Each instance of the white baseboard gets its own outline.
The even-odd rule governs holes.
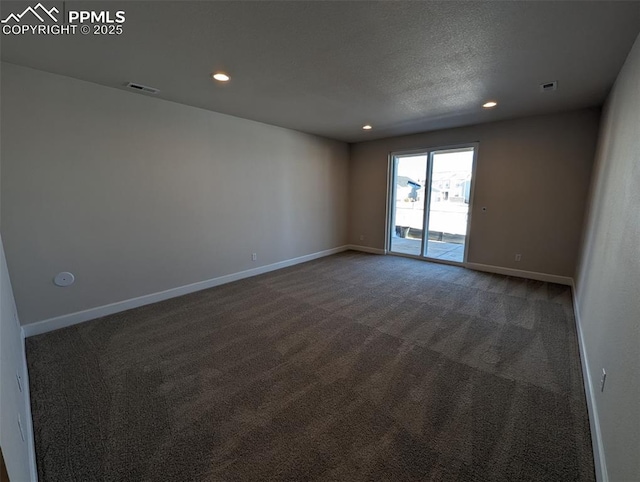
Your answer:
[[[464,264],[464,267],[474,270],[524,278],[535,280],[572,286],[573,280],[571,277],[567,277],[543,273],[520,270],[476,263],[469,262]]]
[[[25,441],[27,448],[29,459],[29,464],[30,478],[32,482],[38,482],[38,475],[36,462],[35,447],[32,413],[31,409],[30,390],[29,372],[27,362],[26,353],[25,338],[26,338],[24,329],[20,328],[21,343],[22,361],[24,377],[23,382],[24,404],[25,402],[26,426],[26,439]]]
[[[24,325],[23,330],[26,337],[34,336],[77,324],[94,319],[161,301],[232,282],[273,271],[352,249],[348,244],[338,247],[279,262],[191,284],[101,306]]]
[[[366,246],[356,245],[349,245],[348,244],[347,249],[357,251],[369,253],[382,255],[387,254],[385,250],[383,249],[375,248]]]
[[[571,283],[575,319],[583,378],[586,399],[589,418],[596,478],[597,482],[608,482],[609,480],[603,444],[595,395],[594,386],[590,373],[585,341],[580,316],[575,284]]]

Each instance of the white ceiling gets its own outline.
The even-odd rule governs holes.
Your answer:
[[[2,36],[2,60],[118,88],[131,81],[161,89],[160,98],[350,142],[602,104],[640,30],[640,2],[373,2],[295,1],[225,2],[183,1],[129,2],[66,2],[66,9],[123,10],[127,13],[123,36]],[[226,86],[214,82],[208,76],[215,70],[225,70],[233,77]],[[23,9],[26,3],[1,2],[1,17]],[[558,91],[540,94],[538,85],[557,79]],[[480,105],[487,100],[498,100],[498,108],[484,111]],[[373,131],[362,131],[361,125],[373,124]],[[44,2],[49,5],[62,7],[62,2]]]

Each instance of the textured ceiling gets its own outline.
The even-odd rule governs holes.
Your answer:
[[[127,18],[122,36],[2,36],[2,60],[118,88],[131,81],[161,89],[160,98],[350,142],[602,104],[640,29],[640,2],[346,2],[314,1],[210,2],[162,1],[158,2],[66,2],[65,9],[124,10]],[[226,85],[215,84],[208,75],[215,70],[226,70],[233,79]],[[1,2],[1,16],[23,9],[26,3]],[[558,80],[557,92],[539,93],[539,83]],[[489,99],[500,102],[494,110],[483,110],[480,104]],[[373,124],[373,131],[361,131],[362,124]],[[62,6],[62,2],[44,2],[48,5]]]

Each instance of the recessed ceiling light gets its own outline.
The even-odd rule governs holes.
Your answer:
[[[365,125],[361,128],[364,130],[371,130],[372,128],[372,126],[370,125]]]
[[[217,72],[212,75],[212,78],[218,81],[222,82],[226,82],[230,80],[230,77],[226,74],[221,72]]]
[[[484,106],[481,107],[486,108],[493,108],[493,107],[497,106],[497,102],[493,101],[489,101],[482,105]]]

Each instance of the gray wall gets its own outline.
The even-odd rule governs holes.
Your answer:
[[[27,369],[23,359],[24,343],[22,338],[10,282],[1,237],[0,239],[0,391],[0,444],[9,476],[11,481],[26,481],[31,480],[30,463],[30,456],[27,442],[30,440],[30,417],[26,394],[27,384]],[[25,439],[23,442],[17,423],[18,414],[20,418]],[[17,375],[21,377],[23,390],[18,389]]]
[[[594,172],[590,207],[585,232],[584,244],[577,280],[577,297],[589,373],[593,383],[597,416],[599,420],[608,474],[611,481],[623,481],[640,480],[640,200],[640,35],[618,78],[605,107]],[[606,369],[608,375],[604,392],[600,391],[601,368]]]
[[[30,409],[27,396],[28,390],[28,380],[24,352],[25,348],[7,266],[3,243],[0,235],[0,446],[10,480],[15,481],[27,481],[32,479],[31,469],[32,465],[32,440]],[[23,439],[17,424],[18,416],[20,417],[24,438]],[[20,377],[22,392],[18,383],[17,377]]]
[[[360,143],[351,146],[350,178],[350,243],[381,249],[384,247],[388,157],[391,151],[444,146],[479,141],[479,146],[468,258],[469,262],[569,277],[574,276],[599,122],[599,109],[590,109],[560,114],[532,117]],[[515,253],[522,253],[522,262],[515,262]],[[483,206],[488,207],[486,212],[480,211]]]
[[[348,145],[314,136],[4,63],[2,67],[2,234],[21,322],[29,323],[169,289],[345,245],[347,238]],[[53,276],[64,269],[76,274],[76,284],[64,289],[52,285]],[[258,262],[251,261],[252,251],[258,254]]]

